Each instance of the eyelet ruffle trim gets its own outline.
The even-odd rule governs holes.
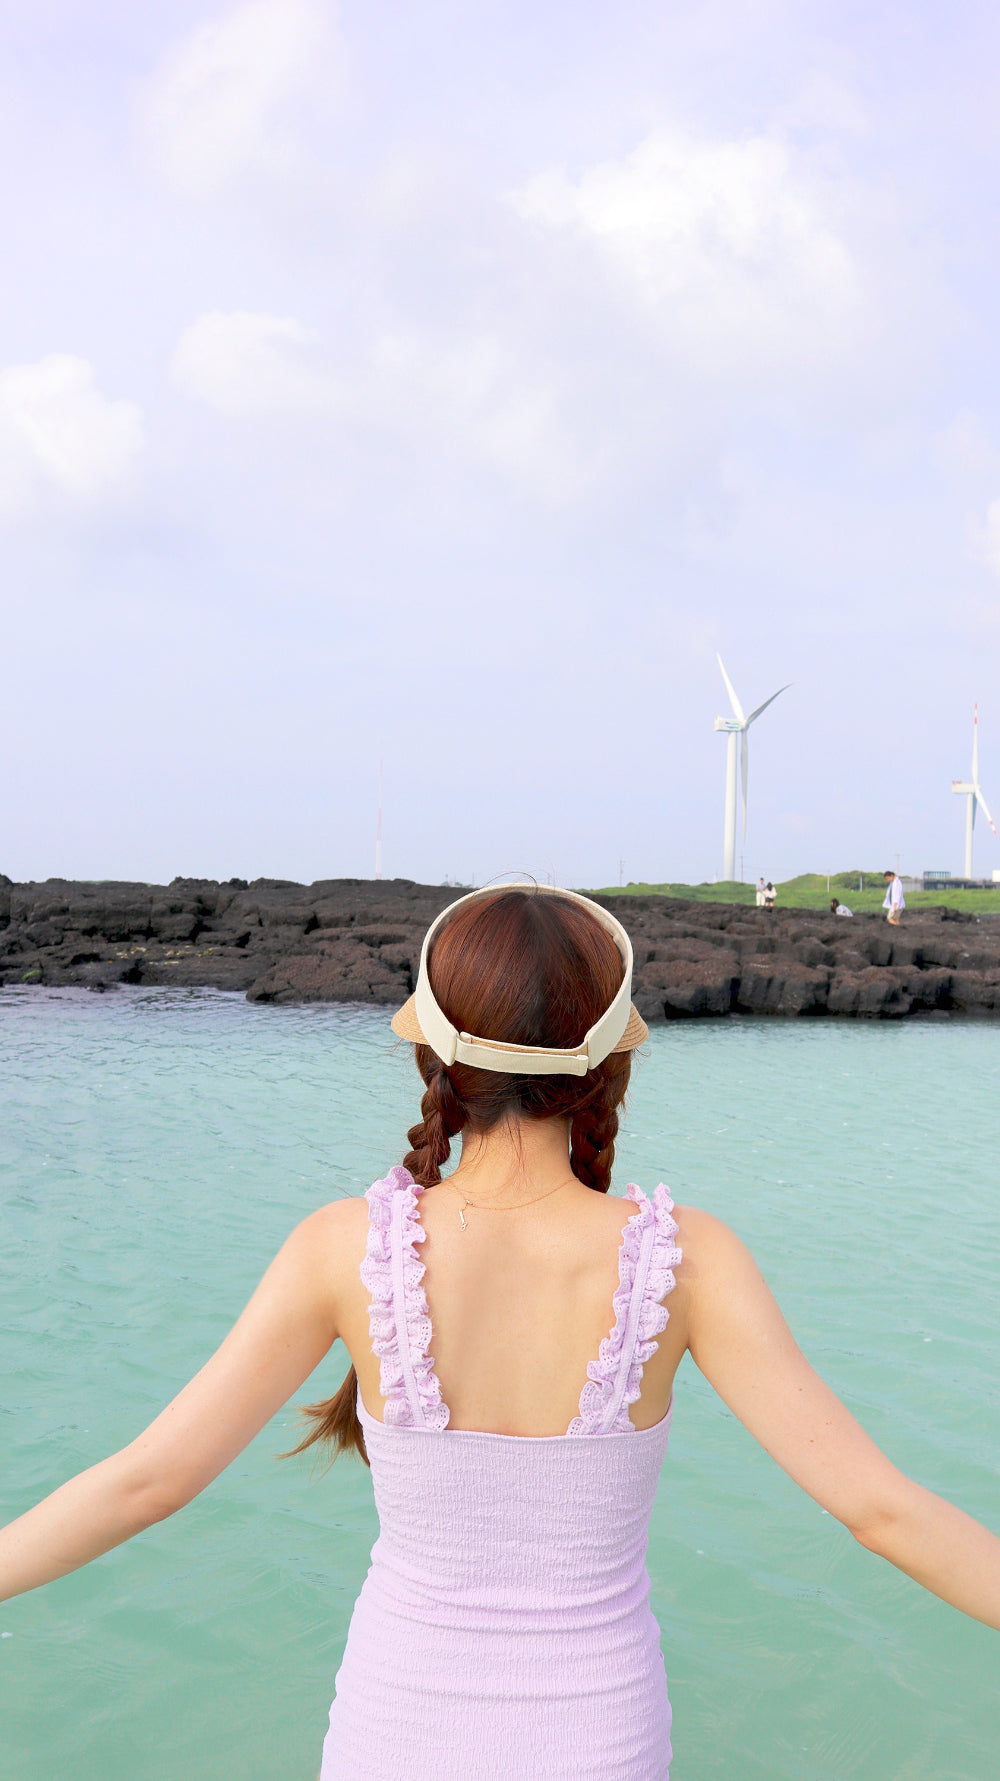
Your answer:
[[[566,1433],[577,1436],[635,1431],[628,1411],[640,1396],[643,1367],[658,1349],[656,1338],[665,1329],[670,1313],[661,1302],[675,1286],[674,1268],[682,1262],[682,1252],[674,1240],[679,1229],[672,1215],[674,1203],[666,1186],[660,1183],[650,1201],[635,1184],[628,1184],[625,1196],[639,1208],[627,1221],[619,1253],[619,1287],[612,1298],[616,1321],[610,1335],[601,1342],[598,1359],[588,1364],[588,1379],[581,1392],[579,1412]],[[656,1225],[631,1356],[625,1354],[625,1343],[643,1240],[651,1222]],[[611,1426],[605,1425],[620,1386],[622,1370],[627,1366],[627,1377]]]
[[[420,1427],[441,1432],[450,1418],[428,1350],[432,1331],[423,1284],[425,1269],[415,1247],[426,1239],[417,1215],[417,1202],[422,1189],[404,1167],[396,1166],[366,1191],[369,1219],[366,1253],[359,1273],[370,1293],[369,1320],[373,1352],[380,1358],[380,1389],[383,1400],[383,1422],[398,1427]],[[402,1196],[402,1258],[405,1331],[397,1329],[391,1248],[392,1209],[397,1196]],[[418,1421],[408,1394],[405,1364],[400,1346],[401,1335],[406,1345],[414,1384],[423,1420]]]

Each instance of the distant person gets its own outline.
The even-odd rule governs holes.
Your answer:
[[[902,881],[898,874],[891,869],[887,869],[884,874],[887,885],[886,895],[882,906],[887,909],[887,920],[892,925],[899,925],[902,912],[905,908]]]
[[[763,877],[760,877],[756,891],[756,907],[764,907],[766,902],[766,897],[765,882]]]
[[[768,881],[764,889],[763,899],[765,908],[772,912],[775,908],[777,892],[773,883]]]
[[[837,898],[833,896],[830,903],[830,911],[838,916],[853,918],[853,913],[846,904],[839,902]]]

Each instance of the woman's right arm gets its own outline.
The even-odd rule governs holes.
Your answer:
[[[340,1275],[356,1267],[357,1228],[365,1214],[364,1202],[340,1201],[312,1215],[296,1228],[268,1269],[248,1305],[215,1354],[146,1430],[125,1448],[69,1480],[0,1532],[0,1601],[71,1572],[185,1505],[233,1460],[312,1372],[336,1338]]]
[[[1000,1540],[966,1513],[907,1477],[890,1462],[802,1355],[751,1254],[729,1228],[703,1212],[677,1209],[684,1260],[677,1279],[691,1356],[726,1404],[773,1458],[813,1499],[843,1523],[860,1544],[888,1560],[932,1592],[970,1616],[1000,1630]]]

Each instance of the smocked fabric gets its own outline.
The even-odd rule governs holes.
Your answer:
[[[671,1412],[650,1428],[635,1430],[628,1413],[668,1315],[664,1304],[680,1258],[669,1193],[660,1187],[650,1202],[632,1185],[627,1196],[637,1206],[622,1235],[613,1326],[589,1372],[568,1436],[521,1437],[451,1429],[429,1351],[432,1339],[420,1258],[419,1188],[405,1169],[395,1168],[368,1192],[369,1230],[362,1276],[370,1295],[371,1344],[379,1357],[384,1420],[373,1419],[359,1399],[380,1527],[366,1580],[354,1610],[324,1746],[322,1781],[413,1781],[422,1774],[450,1781],[669,1781],[671,1711],[646,1567],[649,1518],[669,1434]]]

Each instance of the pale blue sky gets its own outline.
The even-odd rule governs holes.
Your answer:
[[[385,757],[385,875],[480,879],[516,866],[585,886],[626,878],[701,879],[721,871],[725,741],[711,725],[727,709],[717,649],[747,709],[794,681],[752,733],[746,877],[901,861],[904,870],[962,867],[964,810],[949,781],[970,771],[972,701],[979,699],[982,789],[1000,823],[1000,435],[997,79],[1000,17],[991,5],[401,4],[265,0],[234,6],[1,3],[4,305],[0,349],[0,502],[6,761],[0,800],[0,868],[12,876],[370,875],[379,753]],[[976,870],[1000,868],[1000,841],[977,824]]]

